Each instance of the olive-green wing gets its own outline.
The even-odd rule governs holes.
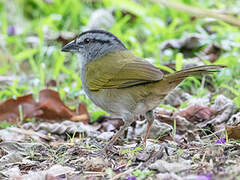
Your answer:
[[[158,81],[163,78],[163,74],[160,69],[159,69],[150,63],[136,56],[129,51],[121,51],[109,53],[98,59],[91,62],[87,64],[86,69],[86,73],[87,85],[90,90],[96,90],[112,88],[123,88],[141,84]]]

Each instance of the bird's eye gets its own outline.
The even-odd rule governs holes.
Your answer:
[[[87,38],[85,40],[84,38],[84,43],[87,44],[91,42],[91,39]]]

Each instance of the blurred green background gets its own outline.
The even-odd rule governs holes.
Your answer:
[[[33,93],[36,99],[40,90],[52,85],[50,80],[56,81],[57,85],[50,88],[57,90],[62,98],[69,106],[74,107],[78,102],[82,101],[87,104],[94,120],[104,112],[95,107],[85,96],[81,89],[80,72],[80,63],[76,56],[61,52],[61,47],[67,42],[83,31],[92,28],[103,28],[113,33],[121,39],[129,49],[139,56],[150,59],[155,65],[168,71],[170,67],[176,67],[176,69],[181,69],[182,65],[197,61],[206,64],[224,64],[230,67],[210,80],[214,90],[210,90],[202,87],[201,81],[195,78],[190,78],[181,85],[182,89],[195,96],[204,96],[210,93],[215,97],[221,93],[234,100],[235,104],[240,108],[240,85],[239,81],[240,69],[239,57],[240,51],[240,35],[239,28],[217,20],[207,17],[200,18],[181,11],[163,6],[148,0],[88,0],[84,1],[78,0],[0,0],[0,101],[13,97],[17,97],[27,93]],[[207,9],[240,18],[240,1],[234,0],[179,0],[171,2],[178,2],[202,9]],[[200,37],[200,41],[197,46],[189,50],[187,56],[182,48],[172,48],[162,49],[162,43],[167,40],[172,39],[179,39],[187,37],[193,33]],[[206,47],[215,44],[219,49],[219,54],[213,62],[201,54]]]

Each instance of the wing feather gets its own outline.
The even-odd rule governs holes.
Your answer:
[[[123,88],[130,87],[136,85],[148,83],[158,81],[163,78],[163,74],[161,70],[145,60],[138,57],[133,54],[129,51],[122,51],[118,52],[114,52],[110,53],[102,57],[87,64],[86,73],[87,85],[90,90],[95,90],[115,88]]]

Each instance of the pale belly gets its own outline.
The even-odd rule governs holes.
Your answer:
[[[162,97],[157,96],[153,96],[153,95],[149,93],[145,93],[144,89],[139,88],[137,92],[135,89],[128,88],[125,88],[121,89],[106,89],[99,91],[95,92],[91,92],[91,100],[98,106],[104,110],[118,117],[120,117],[124,115],[124,114],[128,114],[130,113],[136,115],[145,114],[147,111],[152,110],[157,107],[161,103],[162,99]]]

